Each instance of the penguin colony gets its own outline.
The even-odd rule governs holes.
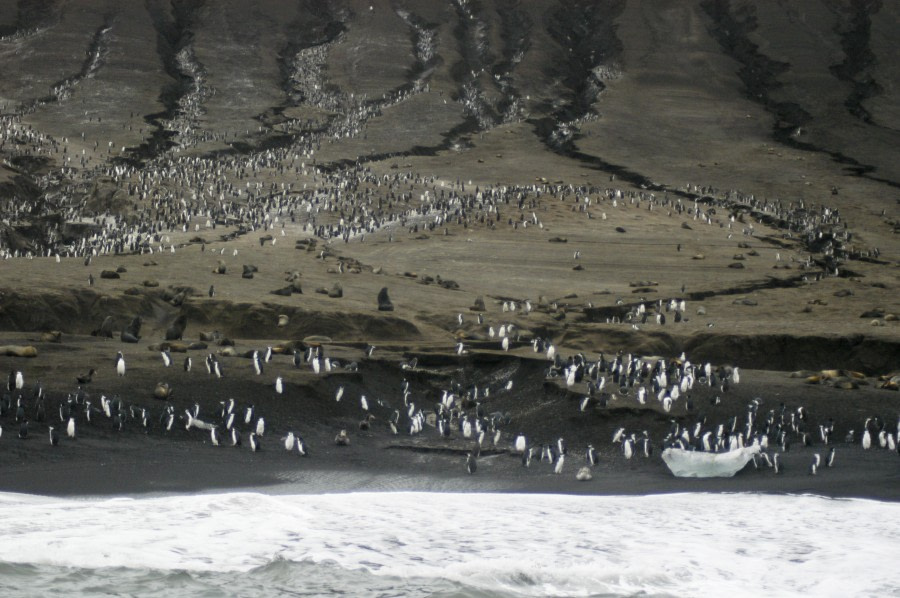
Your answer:
[[[784,474],[786,453],[806,450],[810,459],[807,469],[790,473],[819,476],[840,465],[841,450],[883,450],[900,454],[900,418],[873,415],[851,428],[838,430],[832,418],[811,415],[805,406],[789,407],[784,401],[770,402],[758,397],[748,402],[744,411],[715,421],[702,413],[708,403],[710,410],[742,380],[739,368],[692,363],[684,354],[675,359],[647,358],[621,353],[608,357],[601,353],[590,360],[584,352],[563,357],[551,343],[535,337],[530,347],[546,365],[541,377],[570,394],[583,391],[584,398],[564,402],[573,417],[592,418],[614,406],[648,407],[673,417],[664,437],[653,439],[647,430],[618,428],[611,437],[570,449],[564,429],[550,439],[521,428],[512,412],[489,409],[497,397],[513,397],[517,391],[512,379],[465,385],[454,381],[437,396],[413,388],[407,378],[394,390],[372,389],[372,397],[359,393],[355,407],[344,384],[337,385],[332,396],[318,399],[345,405],[357,414],[358,433],[343,426],[335,430],[333,446],[350,447],[377,436],[396,442],[406,437],[424,446],[459,452],[464,470],[471,475],[490,475],[492,466],[478,468],[504,455],[516,457],[527,472],[577,476],[579,480],[591,480],[606,462],[651,459],[667,448],[718,453],[758,445],[751,468],[774,475]],[[225,398],[212,407],[176,398],[171,391],[160,401],[132,400],[94,390],[98,382],[78,383],[68,393],[47,392],[41,382],[28,380],[27,370],[10,370],[0,402],[0,442],[35,441],[42,436],[56,450],[64,451],[83,437],[136,432],[164,439],[168,437],[192,440],[213,447],[236,447],[256,453],[283,450],[305,458],[329,447],[310,447],[296,424],[269,419],[248,399]],[[206,371],[183,371],[184,376],[206,376],[210,381],[259,377],[268,369],[301,369],[300,374],[337,382],[347,373],[366,371],[366,362],[375,358],[376,348],[370,345],[362,354],[362,363],[330,359],[321,345],[290,353],[268,347],[247,352],[248,364],[234,363],[224,374],[214,353],[206,356]],[[96,371],[93,377],[128,377],[127,356],[120,350],[107,366]],[[295,400],[302,418],[304,399],[278,375],[270,393],[279,400]],[[423,373],[415,359],[394,365],[405,375]],[[170,372],[171,360],[164,351],[156,366],[161,376]]]
[[[178,72],[190,82],[155,132],[148,126],[139,145],[125,146],[84,133],[71,137],[48,135],[29,124],[27,116],[48,103],[71,101],[83,80],[101,69],[115,25],[104,26],[96,33],[83,72],[55,86],[48,97],[0,108],[0,148],[21,157],[49,159],[52,167],[34,179],[43,201],[11,200],[0,206],[5,225],[27,225],[36,217],[52,216],[39,236],[17,245],[0,236],[0,256],[6,259],[80,260],[87,269],[98,256],[182,251],[188,236],[210,230],[284,232],[287,225],[325,243],[321,259],[333,258],[334,245],[381,237],[477,229],[523,231],[544,225],[539,215],[550,201],[562,204],[578,217],[603,221],[613,209],[660,211],[673,218],[750,239],[759,225],[777,228],[786,238],[800,240],[808,255],[788,257],[813,278],[840,275],[847,259],[878,257],[878,248],[859,248],[839,211],[833,207],[765,198],[693,184],[667,192],[631,191],[612,187],[541,182],[528,185],[480,185],[410,171],[376,172],[361,162],[327,164],[317,159],[324,143],[365,136],[368,120],[390,107],[430,90],[426,75],[436,60],[434,32],[406,12],[399,15],[411,30],[420,75],[411,83],[376,98],[347,94],[328,84],[325,67],[328,51],[340,38],[299,50],[288,62],[291,101],[334,114],[323,121],[290,120],[239,135],[201,127],[204,103],[216,94],[189,43],[176,56]],[[876,414],[850,430],[836,430],[832,421],[813,418],[803,407],[752,400],[743,412],[717,422],[701,414],[700,400],[713,402],[740,381],[739,369],[692,363],[686,358],[649,360],[633,355],[564,355],[547,339],[533,338],[532,350],[547,360],[546,381],[584,392],[572,415],[586,418],[615,404],[650,405],[674,417],[666,436],[653,440],[645,430],[618,429],[612,438],[569,451],[564,430],[544,439],[516,429],[511,413],[488,410],[492,397],[517,392],[511,379],[482,385],[454,382],[438,396],[415,395],[408,386],[353,396],[342,385],[334,389],[334,400],[357,408],[359,432],[431,438],[464,444],[468,474],[484,473],[482,449],[515,453],[525,467],[564,475],[580,466],[597,467],[604,458],[650,458],[663,447],[719,452],[757,443],[764,449],[754,466],[781,474],[783,455],[792,445],[821,446],[807,472],[818,476],[835,463],[838,438],[867,450],[897,450],[899,429]],[[97,364],[72,381],[72,390],[46,393],[21,370],[12,371],[0,402],[0,424],[31,443],[38,433],[59,451],[102,425],[118,433],[136,430],[155,435],[181,433],[215,447],[232,446],[263,453],[271,446],[306,456],[311,453],[299,431],[267,419],[245,398],[224,398],[213,410],[186,403],[163,381],[153,391],[160,404],[93,390],[99,377],[128,377],[127,356],[119,351],[109,366]],[[250,367],[225,369],[225,360],[211,353],[195,367],[187,356],[182,374],[220,380],[232,377],[267,378],[272,394],[291,401],[292,387],[275,367],[299,367],[316,376],[358,371],[359,363],[338,363],[317,347],[285,356],[259,350],[252,353]],[[680,296],[626,305],[607,321],[635,327],[681,322],[687,313],[684,291]],[[501,115],[493,116],[475,75],[463,82],[458,100],[482,130],[525,118],[520,99],[510,94]],[[481,325],[504,353],[513,350],[523,341],[511,319],[532,309],[530,300],[503,300],[504,320]],[[86,190],[101,176],[134,205],[134,214],[86,209]],[[554,143],[563,144],[577,133],[578,118],[555,127]],[[250,149],[215,155],[204,149],[242,141]],[[462,341],[451,350],[458,359],[472,359],[476,350]],[[356,448],[346,427],[334,436],[334,446]],[[250,142],[273,133],[290,141],[273,147]],[[158,363],[161,378],[171,373],[172,355],[164,350]],[[86,225],[86,233],[75,240],[64,234],[64,224]],[[675,414],[696,414],[690,427],[674,421]],[[154,133],[172,134],[172,145],[153,143]],[[478,19],[465,2],[456,6],[470,22]],[[406,373],[418,370],[416,356],[401,366]],[[96,272],[88,271],[85,280],[96,285]],[[363,359],[375,359],[375,347],[369,347]],[[576,249],[572,258],[580,267],[582,252]]]

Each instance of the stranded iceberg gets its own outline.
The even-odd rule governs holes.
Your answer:
[[[676,477],[695,477],[699,478],[712,477],[732,477],[745,466],[760,449],[756,446],[752,446],[721,453],[714,453],[698,451],[689,451],[673,448],[668,448],[662,452],[662,459]]]

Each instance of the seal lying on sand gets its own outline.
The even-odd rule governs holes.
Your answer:
[[[35,357],[38,355],[37,350],[34,346],[26,345],[0,345],[0,354],[17,357]]]

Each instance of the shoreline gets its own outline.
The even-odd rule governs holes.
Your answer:
[[[339,494],[359,492],[435,492],[545,494],[611,496],[635,496],[690,493],[727,494],[812,495],[835,499],[848,498],[900,503],[900,466],[888,451],[864,451],[857,447],[839,447],[840,460],[833,469],[821,471],[814,477],[800,467],[811,458],[812,450],[795,450],[783,455],[786,472],[777,476],[770,470],[754,470],[752,464],[731,478],[677,478],[671,475],[658,457],[633,463],[622,460],[601,462],[592,471],[593,479],[585,482],[577,481],[574,474],[582,464],[576,462],[561,475],[554,475],[549,464],[535,462],[527,471],[518,464],[518,458],[502,455],[481,458],[479,471],[472,475],[465,474],[464,458],[431,456],[418,460],[413,468],[396,461],[375,467],[370,464],[340,465],[334,456],[304,459],[294,454],[267,455],[246,468],[246,457],[262,457],[245,451],[233,452],[226,448],[203,450],[203,457],[189,459],[163,447],[157,447],[160,454],[151,462],[112,452],[101,462],[63,460],[5,468],[0,473],[0,491],[60,498],[140,497],[238,492],[258,492],[266,494]]]

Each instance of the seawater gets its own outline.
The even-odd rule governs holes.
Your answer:
[[[686,596],[723,592],[730,596],[900,596],[896,559],[900,529],[900,504],[853,499],[745,494],[676,494],[632,497],[402,492],[304,495],[234,492],[217,494],[65,499],[0,493],[0,596],[64,595],[69,597],[105,595],[174,596],[313,596],[339,594],[362,596]]]

